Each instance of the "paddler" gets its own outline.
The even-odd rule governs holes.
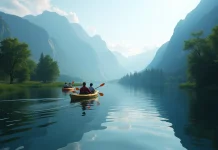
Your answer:
[[[91,94],[91,92],[86,86],[86,82],[83,82],[83,87],[80,88],[80,94]]]
[[[90,83],[89,91],[90,90],[92,94],[93,92],[94,94],[95,90],[92,86],[93,86],[93,83]]]
[[[65,83],[64,88],[68,88],[68,86],[66,82]]]

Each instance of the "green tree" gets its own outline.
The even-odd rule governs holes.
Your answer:
[[[18,79],[18,82],[23,82],[29,80],[31,80],[32,75],[34,75],[36,66],[36,64],[33,60],[29,59],[25,62],[27,63],[21,66],[21,67],[16,70],[15,74],[15,78]]]
[[[25,43],[21,43],[15,38],[9,38],[2,41],[1,40],[0,51],[0,66],[1,70],[5,72],[10,78],[10,84],[14,84],[13,83],[16,71],[18,71],[18,70],[26,65],[29,58],[31,54],[30,55],[30,50],[28,49],[28,45]]]
[[[119,83],[127,85],[139,86],[144,87],[163,87],[165,82],[164,74],[162,70],[150,69],[152,70],[145,70],[139,73],[135,72],[132,74],[128,75],[128,74],[120,79],[119,82]]]
[[[0,17],[0,41],[4,39],[5,37],[9,36],[10,33],[9,30],[8,26],[4,20],[3,20],[1,16]],[[8,77],[7,76],[0,68],[0,80],[6,80],[4,79]]]
[[[39,60],[39,64],[38,62],[36,70],[36,75],[37,79],[44,82],[51,81],[55,81],[59,76],[59,68],[57,62],[52,59],[49,55],[44,56],[42,53]]]
[[[218,26],[213,29],[212,34],[205,38],[203,38],[203,31],[195,33],[192,34],[193,38],[185,42],[184,50],[190,50],[190,54],[188,56],[188,77],[189,81],[194,82],[195,82],[198,87],[201,87],[213,85],[218,85],[217,77],[218,75],[218,47]]]

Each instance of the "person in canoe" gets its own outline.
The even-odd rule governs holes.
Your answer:
[[[68,85],[65,81],[64,88],[68,88]]]
[[[93,92],[94,94],[95,90],[92,86],[93,86],[93,83],[90,83],[90,85],[89,89],[92,94]]]
[[[68,87],[71,88],[72,88],[72,87],[71,83],[68,83]]]
[[[89,88],[86,87],[86,82],[83,82],[83,87],[80,88],[80,94],[91,94],[91,90],[90,92]]]

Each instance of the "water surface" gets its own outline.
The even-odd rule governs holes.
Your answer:
[[[10,94],[1,94],[0,99],[0,149],[18,149],[37,150],[41,149],[50,150],[109,150],[113,149],[124,150],[183,150],[187,149],[194,150],[213,150],[216,146],[215,137],[210,134],[218,131],[214,130],[218,125],[214,122],[215,127],[208,126],[207,130],[203,133],[202,123],[203,119],[196,114],[197,109],[195,108],[196,104],[191,100],[189,95],[185,92],[174,89],[137,89],[114,84],[108,84],[100,89],[105,95],[99,98],[87,101],[74,103],[70,103],[69,93],[62,93],[61,88],[26,89]]]

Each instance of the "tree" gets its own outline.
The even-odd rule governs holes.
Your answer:
[[[42,53],[40,57],[39,62],[37,65],[36,72],[37,79],[44,82],[51,81],[55,81],[58,77],[60,72],[59,71],[58,65],[56,61],[52,61],[54,60],[48,55],[44,56],[43,53]]]
[[[199,32],[192,34],[193,38],[187,41],[185,41],[185,45],[184,50],[190,50],[190,54],[188,56],[188,77],[189,81],[194,82],[195,82],[198,87],[202,87],[215,84],[216,85],[218,85],[217,77],[218,75],[218,47],[218,26],[213,29],[212,34],[205,38],[201,37],[203,36],[203,32]]]
[[[10,34],[9,28],[7,24],[2,18],[0,15],[0,41],[5,38],[11,35]]]
[[[16,72],[15,73],[15,78],[19,79],[18,80],[18,82],[23,82],[29,80],[31,80],[31,78],[34,74],[35,72],[36,64],[33,60],[29,59],[28,59],[25,66],[24,64],[22,67],[18,68]]]
[[[148,70],[147,69],[139,73],[135,72],[132,74],[128,75],[128,74],[120,79],[119,82],[119,83],[127,85],[139,86],[144,87],[163,87],[165,82],[164,74],[162,70],[158,70],[154,69]]]
[[[25,67],[27,64],[27,62],[31,54],[30,55],[30,50],[28,49],[28,45],[25,43],[21,43],[15,38],[9,38],[2,41],[1,40],[0,51],[0,67],[10,78],[10,84],[13,84],[14,79],[16,71],[17,71],[21,68]]]

